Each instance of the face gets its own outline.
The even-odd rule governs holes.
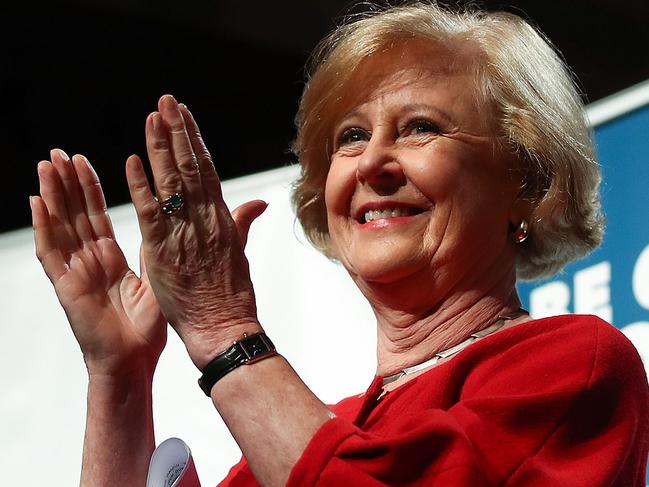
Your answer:
[[[428,47],[410,45],[405,49],[394,49],[376,56],[360,66],[354,86],[370,87],[357,95],[358,104],[342,115],[335,125],[333,136],[334,149],[325,189],[325,194],[329,231],[340,260],[355,280],[370,283],[396,282],[418,275],[448,287],[459,286],[477,273],[488,271],[489,267],[507,266],[514,268],[515,254],[509,235],[509,224],[513,221],[520,184],[511,169],[513,165],[497,152],[490,126],[488,106],[475,99],[476,83],[473,76],[457,62],[457,54],[435,52]]]

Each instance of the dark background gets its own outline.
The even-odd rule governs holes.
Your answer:
[[[3,146],[2,215],[0,232],[29,225],[28,195],[37,193],[36,163],[49,157],[49,148],[60,147],[70,153],[85,153],[96,167],[104,185],[109,206],[129,202],[123,167],[126,157],[132,153],[144,154],[143,122],[161,94],[171,93],[187,104],[197,118],[223,180],[293,163],[288,147],[294,135],[293,120],[304,79],[303,68],[312,47],[348,13],[363,10],[348,0],[311,1],[155,0],[54,0],[47,2],[22,1],[3,7],[1,82],[5,108],[2,126]],[[581,81],[586,101],[594,101],[649,78],[649,1],[571,0],[474,1],[490,9],[506,9],[530,19],[554,41]]]

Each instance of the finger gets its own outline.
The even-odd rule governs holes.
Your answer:
[[[146,147],[154,178],[154,182],[158,197],[161,201],[176,193],[183,193],[182,183],[174,160],[171,155],[169,143],[166,130],[161,115],[157,112],[153,112],[147,119],[145,128],[146,138]]]
[[[139,254],[140,281],[144,282],[148,281],[148,275],[146,267],[146,263],[144,257],[144,249],[142,245],[140,245]]]
[[[52,163],[58,174],[61,182],[64,197],[70,223],[78,237],[83,241],[93,240],[93,236],[90,223],[86,214],[85,207],[82,199],[80,186],[76,172],[73,165],[66,153],[60,149],[54,149],[50,151]]]
[[[164,240],[166,223],[158,202],[153,195],[150,189],[148,180],[145,173],[141,159],[135,155],[131,155],[126,162],[126,174],[129,190],[136,212],[144,244],[156,245]]]
[[[82,193],[84,206],[87,213],[87,217],[93,233],[96,238],[106,237],[113,239],[115,238],[113,227],[109,216],[103,191],[97,174],[85,156],[81,155],[75,155],[72,159],[73,166],[76,172]]]
[[[142,244],[140,247],[139,258],[140,274],[139,278],[142,283],[149,284],[149,280],[148,273],[146,265],[146,261],[144,257],[144,247]]]
[[[206,198],[214,201],[218,201],[222,199],[222,192],[219,178],[214,166],[211,156],[204,143],[200,131],[196,122],[186,105],[180,104],[180,110],[183,117],[192,147],[197,159],[202,180],[203,190]]]
[[[67,270],[67,265],[58,246],[54,231],[52,227],[46,205],[41,197],[35,196],[30,196],[30,205],[32,213],[32,224],[34,231],[34,237],[36,254],[43,267],[46,274],[52,282],[56,282]]]
[[[196,156],[193,151],[185,125],[185,122],[182,116],[176,100],[170,95],[164,95],[159,102],[159,110],[168,132],[168,139],[170,143],[171,151],[171,155],[176,164],[177,169],[180,175],[185,193],[185,198],[191,201],[200,203],[204,200],[203,191],[199,169]]]
[[[70,253],[75,249],[79,248],[79,241],[77,235],[70,222],[63,192],[63,186],[57,171],[49,161],[41,161],[38,165],[37,170],[39,178],[41,197],[47,208],[50,224],[52,228],[59,248],[65,253]]]
[[[236,208],[232,213],[232,217],[235,223],[238,232],[242,247],[245,248],[250,227],[253,221],[257,218],[266,210],[268,203],[261,200],[253,200],[245,203]]]

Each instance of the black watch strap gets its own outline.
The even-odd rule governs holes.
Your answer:
[[[250,364],[262,359],[275,355],[277,353],[274,345],[264,332],[249,335],[245,334],[241,340],[235,341],[231,347],[218,355],[204,368],[202,377],[198,380],[198,384],[207,396],[210,396],[211,390],[215,383],[230,372],[242,365]]]

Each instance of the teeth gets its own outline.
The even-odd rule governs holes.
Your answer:
[[[403,216],[408,216],[414,214],[414,209],[402,208],[393,208],[395,209],[373,210],[369,210],[364,213],[365,222],[369,222],[374,220],[391,218]]]

